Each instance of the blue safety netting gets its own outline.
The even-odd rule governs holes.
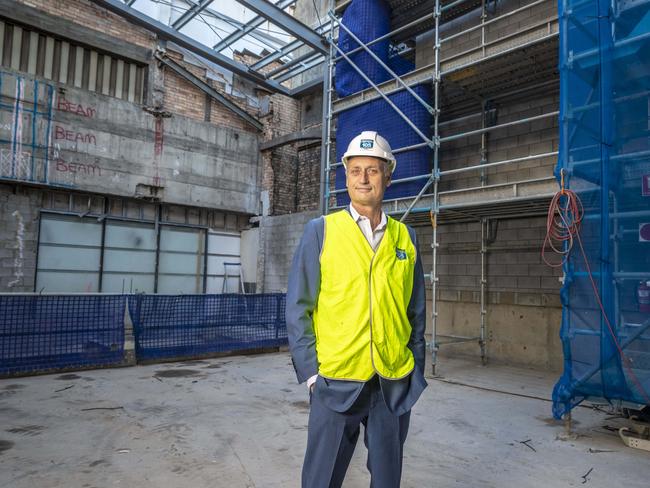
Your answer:
[[[390,32],[390,6],[383,0],[353,0],[344,13],[341,21],[362,43],[368,43]],[[341,60],[336,64],[335,83],[338,96],[347,96],[370,87],[370,86],[347,61]],[[387,80],[390,75],[368,52],[362,49],[358,52],[349,55],[351,61],[374,83],[380,83]],[[370,50],[385,63],[388,64],[390,40],[386,39],[369,46]],[[338,43],[339,48],[346,53],[360,46],[344,29],[340,29]]]
[[[37,295],[33,296],[15,295],[2,295],[0,299],[0,375],[24,372],[36,372],[60,368],[102,366],[122,362],[124,355],[124,320],[126,297],[109,295],[95,296]]]
[[[336,138],[337,161],[341,161],[342,156],[351,140],[363,130],[374,130],[386,138],[394,150],[425,142],[417,133],[383,98],[375,100],[344,111],[338,114]],[[365,43],[378,38],[390,32],[390,8],[385,0],[353,0],[344,13],[342,23],[353,32],[355,36]],[[397,167],[392,180],[415,176],[431,174],[432,150],[427,146],[397,154]],[[411,93],[400,91],[388,97],[426,137],[431,137],[432,115]],[[341,98],[371,87],[358,71],[345,60],[339,60],[336,66],[336,91]],[[365,49],[350,55],[351,60],[373,83],[378,84],[390,80],[391,76]],[[398,56],[390,56],[390,41],[386,39],[369,46],[373,53],[399,76],[415,69],[413,63]],[[427,181],[427,177],[417,180],[392,185],[386,190],[385,199],[416,195]],[[360,46],[341,28],[337,45],[346,53]],[[430,83],[414,87],[414,92],[431,105],[431,92]],[[336,172],[335,189],[345,190],[345,173],[343,167],[338,167]],[[337,193],[337,205],[344,205],[350,202],[346,192]]]
[[[553,392],[553,413],[557,419],[586,398],[601,398],[647,405],[650,391],[650,305],[646,284],[650,277],[650,1],[559,0],[560,35],[560,107],[561,115],[560,154],[557,173],[564,169],[570,187],[582,200],[585,215],[581,233],[582,244],[606,314],[602,312],[578,243],[574,243],[570,258],[564,268],[565,282],[561,292],[563,311],[561,334],[564,356],[564,371]]]
[[[286,294],[259,294],[253,295],[231,294],[216,295],[137,295],[130,298],[129,309],[133,322],[137,359],[142,360],[198,356],[211,353],[287,345],[287,333],[285,316]]]
[[[363,130],[375,130],[387,139],[393,150],[418,144],[423,142],[419,135],[381,98],[340,113],[338,117],[337,136],[337,161],[340,161],[351,140]],[[393,184],[387,188],[383,199],[388,199],[416,195],[424,185],[431,171],[432,151],[426,146],[396,154],[397,166],[392,176],[394,180],[420,175],[426,176],[417,180]],[[396,104],[423,133],[428,134],[430,130],[431,118],[429,113],[410,93],[403,91],[388,96]],[[338,190],[345,189],[345,168],[339,165],[336,172],[335,188]],[[424,84],[413,88],[426,101],[430,96],[430,88]],[[346,205],[350,201],[347,192],[337,194],[337,205]]]

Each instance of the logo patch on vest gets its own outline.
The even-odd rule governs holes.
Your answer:
[[[362,139],[360,142],[360,148],[363,149],[372,149],[374,146],[374,141],[369,139]]]
[[[405,250],[398,248],[396,248],[396,255],[397,259],[402,260],[403,260],[407,259],[407,255]]]

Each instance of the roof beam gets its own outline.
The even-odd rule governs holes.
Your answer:
[[[274,52],[270,54],[250,66],[253,69],[258,70],[266,66],[271,63],[280,59],[285,56],[294,51],[304,44],[299,40],[295,40],[285,46],[281,49]],[[330,27],[331,21],[328,21],[316,29],[316,33],[323,33]]]
[[[300,64],[312,59],[315,56],[322,56],[318,53],[314,53],[313,51],[309,51],[301,56],[298,56],[286,63],[281,65],[264,74],[267,78],[271,78],[283,71],[285,71],[297,64]]]
[[[278,38],[267,33],[253,30],[250,35],[265,45],[275,50],[277,45],[283,46],[287,44],[284,40]],[[206,13],[215,18],[223,21],[237,29],[241,29],[245,24],[217,11],[207,8]],[[182,1],[188,2],[188,0],[184,0]]]
[[[276,93],[289,94],[289,89],[272,80],[267,80],[259,73],[245,65],[229,58],[200,43],[168,26],[134,9],[127,6],[119,0],[92,0],[93,2],[139,26],[143,27],[156,34],[161,38],[171,41],[184,48],[255,83],[259,86]]]
[[[200,0],[199,2],[194,4],[187,10],[175,21],[171,25],[172,28],[179,30],[192,20],[193,18],[205,9],[211,4],[213,0]]]
[[[304,129],[300,131],[287,134],[277,137],[268,141],[262,142],[260,145],[260,150],[262,151],[275,148],[276,147],[292,143],[310,140],[320,140],[322,136],[320,127]]]
[[[321,53],[326,54],[328,51],[325,40],[313,30],[277,6],[265,0],[237,0],[237,2],[249,8],[285,31]]]
[[[287,72],[273,78],[275,81],[282,82],[292,78],[306,71],[319,65],[323,62],[323,55],[318,54],[308,62],[304,63],[299,67]]]
[[[267,21],[264,17],[257,16],[256,17],[227,36],[213,47],[215,50],[219,52],[253,31],[262,24]],[[276,5],[283,9],[295,3],[298,0],[280,0]]]
[[[264,128],[261,122],[239,106],[217,91],[201,79],[197,77],[186,69],[168,57],[156,54],[156,58],[179,75],[196,86],[211,97],[242,118],[257,129],[261,131]]]

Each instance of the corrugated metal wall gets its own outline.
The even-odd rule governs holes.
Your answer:
[[[141,104],[143,99],[146,67],[135,63],[32,30],[27,29],[0,19],[0,65],[9,68],[80,88]]]

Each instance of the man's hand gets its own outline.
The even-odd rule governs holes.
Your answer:
[[[314,388],[318,375],[314,375],[308,379],[306,383],[310,393],[313,393]]]

